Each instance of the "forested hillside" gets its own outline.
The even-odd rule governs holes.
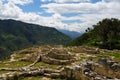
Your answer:
[[[0,20],[0,57],[3,58],[3,57],[8,55],[10,54],[9,52],[21,49],[35,45],[40,45],[51,44],[49,45],[58,44],[65,44],[67,43],[72,39],[70,38],[64,34],[60,32],[54,28],[53,28],[42,26],[31,24],[25,23],[20,21],[10,20]]]
[[[94,46],[107,49],[120,49],[120,20],[113,18],[109,19],[104,19],[101,21],[99,21],[95,26],[94,24],[92,28],[88,28],[85,33],[81,36],[77,38],[68,44],[68,45],[73,46],[85,45]]]

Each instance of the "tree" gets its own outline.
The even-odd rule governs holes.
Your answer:
[[[93,25],[94,29],[93,30],[96,35],[100,37],[103,43],[103,47],[110,49],[113,49],[116,45],[116,43],[120,42],[117,40],[120,40],[120,20],[113,18],[109,19],[105,18],[107,19],[104,19],[96,24],[97,25]]]

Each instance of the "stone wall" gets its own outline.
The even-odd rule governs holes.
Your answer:
[[[74,59],[68,60],[60,60],[52,58],[46,56],[42,56],[41,59],[41,61],[49,64],[57,64],[58,65],[69,64],[75,61]]]
[[[52,58],[58,59],[61,60],[69,60],[73,58],[74,57],[70,54],[66,53],[67,54],[62,54],[55,52],[50,52],[46,55]]]
[[[113,65],[109,65],[109,64],[110,63],[108,59],[106,65],[101,64],[98,62],[93,62],[92,60],[88,60],[88,61],[81,63],[79,64],[81,65],[71,66],[73,67],[69,66],[65,68],[64,69],[61,73],[61,75],[65,75],[63,76],[67,78],[67,80],[101,80],[116,79],[120,79],[120,64],[116,62],[112,61],[111,60],[112,64]]]

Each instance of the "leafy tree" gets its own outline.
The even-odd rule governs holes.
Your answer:
[[[113,49],[114,48],[116,43],[117,43],[120,38],[120,20],[114,18],[108,19],[107,18],[99,22],[95,25],[93,25],[94,29],[93,28],[95,35],[96,33],[98,37],[99,36],[101,39],[103,43],[103,45],[102,46],[109,49]]]
[[[68,44],[69,45],[75,46],[75,45],[79,46],[80,45],[85,45],[96,46],[101,48],[112,49],[120,49],[120,20],[113,18],[109,19],[105,18],[107,19],[102,19],[104,20],[100,21],[95,25],[92,26],[94,27],[90,29],[89,27],[86,31],[86,33],[85,33]]]

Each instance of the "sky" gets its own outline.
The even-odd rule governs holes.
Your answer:
[[[0,0],[0,19],[12,19],[19,20],[24,22],[37,24],[45,26],[53,27],[59,29],[69,30],[70,31],[83,32],[89,27],[91,27],[99,21],[100,21],[105,18],[116,18],[120,19],[120,0]]]

